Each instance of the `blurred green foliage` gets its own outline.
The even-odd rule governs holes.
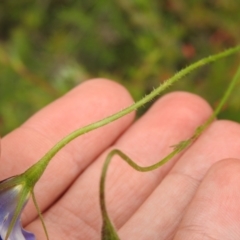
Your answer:
[[[32,114],[45,105],[81,82],[93,77],[106,77],[119,82],[126,86],[136,100],[140,98],[180,69],[201,58],[221,51],[227,48],[238,44],[240,39],[240,1],[232,0],[168,0],[164,1],[154,0],[90,0],[86,1],[68,0],[20,0],[1,0],[0,5],[0,118],[1,136],[19,125]],[[196,71],[174,86],[171,90],[177,89],[194,92],[203,96],[214,106],[220,98],[239,64],[239,56],[235,55],[220,61]],[[239,109],[240,83],[221,116],[240,121]]]

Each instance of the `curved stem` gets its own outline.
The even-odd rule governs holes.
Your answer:
[[[150,101],[175,82],[195,69],[199,67],[207,64],[235,53],[240,50],[240,45],[222,52],[218,54],[207,57],[198,61],[175,74],[174,76],[167,80],[157,88],[143,98],[137,102],[119,112],[101,120],[94,123],[88,125],[73,132],[68,135],[61,140],[52,148],[35,164],[30,168],[30,172],[33,172],[35,168],[39,168],[32,176],[32,181],[36,183],[43,173],[48,164],[58,151],[60,150],[67,144],[79,136],[86,133],[103,126],[120,118],[137,109],[145,104]]]
[[[182,141],[178,144],[174,146],[174,150],[168,155],[164,158],[158,162],[152,165],[144,167],[139,165],[132,160],[124,153],[117,149],[112,150],[108,155],[104,163],[102,170],[100,181],[100,206],[103,220],[102,235],[102,239],[107,239],[105,233],[108,229],[105,228],[109,228],[111,230],[107,232],[112,234],[113,231],[116,234],[107,212],[105,197],[105,186],[107,171],[111,161],[115,155],[119,156],[134,169],[141,172],[146,172],[154,170],[166,163],[171,159],[178,153],[182,151],[188,147],[192,142],[198,138],[203,131],[213,122],[216,116],[220,111],[230,95],[237,81],[240,77],[240,67],[239,67],[230,84],[219,104],[212,114],[205,123],[196,129],[192,137],[186,140]]]
[[[33,202],[37,211],[38,215],[43,227],[45,235],[47,239],[48,240],[49,240],[49,237],[47,229],[44,221],[43,216],[41,212],[40,208],[37,202],[34,191],[32,188],[31,193]]]

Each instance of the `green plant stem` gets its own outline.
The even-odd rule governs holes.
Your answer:
[[[230,96],[231,92],[233,91],[236,84],[240,77],[240,67],[239,67],[233,78],[230,83],[230,84],[222,97],[220,102],[215,110],[211,116],[206,122],[203,126],[205,129],[208,125],[212,124],[211,123],[219,113],[223,107],[227,100]],[[201,132],[200,133],[201,135]]]
[[[38,205],[35,195],[34,191],[35,190],[31,189],[31,194],[34,205],[36,209],[41,222],[44,230],[45,235],[47,239],[48,240],[50,240],[47,230],[46,225],[45,225],[43,217],[39,206]]]
[[[195,69],[201,66],[208,64],[212,62],[230,55],[240,50],[240,45],[229,49],[222,52],[218,54],[207,57],[198,61],[175,74],[174,76],[167,80],[161,85],[143,98],[137,102],[119,112],[101,120],[86,126],[75,131],[71,133],[65,137],[61,140],[52,148],[35,164],[31,168],[27,170],[29,176],[32,180],[33,185],[36,183],[43,173],[45,169],[50,161],[56,154],[61,149],[67,144],[79,136],[86,133],[103,126],[120,118],[137,109],[153,99],[163,91],[181,78],[189,73]]]
[[[174,147],[174,150],[168,155],[158,162],[152,165],[144,167],[137,164],[132,160],[124,153],[117,149],[112,150],[108,155],[104,163],[101,175],[100,182],[100,204],[103,221],[102,234],[102,239],[107,239],[107,234],[111,234],[115,233],[116,237],[112,239],[118,239],[114,229],[107,212],[105,197],[105,185],[107,173],[108,168],[112,159],[114,155],[118,155],[128,164],[133,168],[138,171],[142,172],[146,172],[154,170],[166,163],[171,159],[177,154],[185,149],[190,146],[191,143],[198,138],[205,129],[211,124],[226,102],[234,88],[237,82],[240,78],[240,67],[239,67],[230,84],[222,98],[219,104],[212,114],[205,123],[196,129],[192,137],[186,140],[182,141]]]

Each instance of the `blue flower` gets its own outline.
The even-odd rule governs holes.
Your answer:
[[[23,229],[21,224],[20,217],[21,213],[29,198],[31,194],[28,187],[25,186],[22,175],[16,176],[5,180],[0,183],[0,240],[35,240],[35,235]]]

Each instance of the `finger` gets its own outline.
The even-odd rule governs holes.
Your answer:
[[[240,191],[239,193],[240,185],[240,161],[235,159],[227,159],[213,165],[201,184],[189,207],[188,207],[175,236],[174,240],[183,240],[201,239],[210,240],[215,239],[236,240],[240,239],[240,224],[239,220],[240,212]]]
[[[127,133],[120,138],[114,147],[123,151],[141,166],[148,166],[157,162],[173,151],[172,146],[192,136],[194,130],[206,120],[211,113],[211,109],[206,101],[195,95],[187,93],[180,92],[168,95],[160,100],[142,119],[133,126],[128,129]],[[107,186],[106,191],[108,211],[115,224],[119,228],[124,224],[141,205],[154,190],[173,166],[181,154],[171,160],[169,163],[155,171],[146,173],[140,173],[130,167],[120,159],[116,158],[112,161],[107,178]]]
[[[211,166],[220,159],[239,156],[240,142],[239,136],[240,132],[240,126],[235,123],[227,121],[215,121],[200,137],[181,157],[170,172],[142,206],[127,223],[121,230],[123,236],[127,239],[134,234],[137,226],[139,226],[139,222],[141,222],[141,226],[136,237],[141,237],[138,239],[145,239],[146,233],[153,234],[151,239],[172,239],[177,227],[183,216],[186,208],[193,197],[199,184],[206,173]],[[143,231],[147,229],[145,235]]]
[[[130,96],[124,88],[116,83],[110,81],[98,79],[86,82],[80,85],[36,114],[20,127],[5,137],[2,141],[2,156],[1,163],[3,167],[0,169],[1,177],[5,178],[15,174],[21,173],[43,156],[48,150],[62,138],[74,130],[101,119],[120,110],[124,107],[130,105],[132,101]],[[133,115],[129,115],[115,122],[83,136],[75,140],[61,150],[52,161],[35,189],[38,201],[42,209],[46,208],[50,204],[63,193],[80,173],[107,147],[113,142],[130,123],[133,119]],[[29,211],[28,221],[36,215],[35,211]]]
[[[201,124],[209,115],[211,111],[208,105],[200,98],[194,95],[186,93],[174,93],[162,98],[149,110],[147,114],[129,128],[120,138],[113,147],[120,149],[141,165],[149,165],[159,160],[172,150],[169,146],[173,145],[179,141],[191,136],[195,128]],[[173,163],[153,173],[137,173],[124,163],[118,160],[114,160],[108,174],[107,181],[107,205],[111,216],[118,228],[124,223],[142,203],[158,184],[163,176],[169,169]],[[72,215],[79,217],[78,224],[79,228],[83,229],[86,224],[98,232],[101,224],[98,198],[99,190],[99,180],[101,168],[106,155],[106,152],[86,170],[63,198],[44,215],[47,222],[52,222],[52,216],[60,216],[54,219],[57,225],[61,226],[60,214],[65,219]],[[58,229],[56,234],[64,235],[65,231]],[[76,206],[75,201],[82,203]]]

